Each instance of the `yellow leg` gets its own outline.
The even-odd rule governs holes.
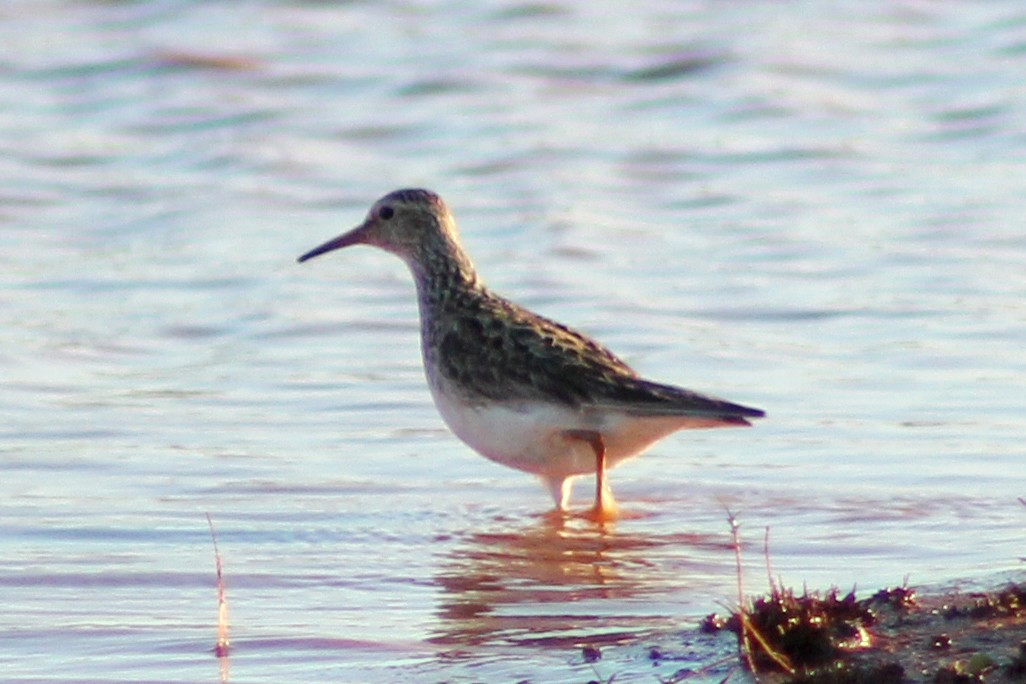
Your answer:
[[[568,506],[572,489],[573,479],[571,476],[566,478],[543,478],[543,479],[551,494],[555,505],[554,513],[561,514],[565,512]]]
[[[618,515],[618,509],[606,476],[606,451],[603,439],[600,433],[592,431],[574,430],[566,433],[570,436],[587,442],[595,452],[596,460],[596,479],[595,502],[594,506],[590,512],[589,517],[599,522],[605,522],[617,519]]]

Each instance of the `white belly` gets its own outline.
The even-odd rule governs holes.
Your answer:
[[[451,397],[429,382],[436,406],[450,430],[473,449],[495,462],[553,480],[594,473],[596,468],[596,453],[586,441],[566,435],[568,430],[587,430],[601,433],[606,449],[606,466],[610,468],[641,453],[657,440],[676,430],[686,426],[687,421],[679,417],[638,417],[610,411],[577,411],[557,405],[538,402],[509,402],[470,406]]]

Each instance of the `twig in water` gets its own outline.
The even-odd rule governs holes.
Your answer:
[[[727,520],[731,530],[733,547],[735,554],[737,597],[737,612],[740,624],[739,650],[747,665],[750,672],[757,677],[757,671],[749,641],[749,635],[752,631],[748,622],[748,618],[745,608],[745,598],[743,574],[741,558],[741,546],[739,530],[739,524],[735,515],[727,508]]]
[[[215,554],[218,597],[217,639],[213,653],[219,657],[225,657],[229,654],[228,622],[228,613],[225,586],[222,569],[222,563],[217,544],[215,531],[210,514],[206,512],[206,517],[210,531]]]
[[[764,560],[768,578],[768,583],[772,594],[776,594],[778,592],[778,588],[774,579],[769,548],[769,543],[770,527],[767,525],[765,529],[764,538]]]
[[[733,513],[728,509],[728,522],[731,528],[732,539],[735,555],[738,597],[738,606],[737,611],[740,633],[739,645],[746,663],[753,676],[758,682],[758,674],[750,638],[754,638],[762,648],[765,653],[784,671],[790,674],[795,674],[795,669],[784,655],[778,652],[771,646],[763,635],[751,624],[745,604],[739,524]],[[765,536],[768,540],[768,528]],[[766,571],[770,572],[768,564]],[[771,589],[773,584],[771,578]]]

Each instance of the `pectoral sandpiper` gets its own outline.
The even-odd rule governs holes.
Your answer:
[[[356,244],[373,245],[399,256],[411,270],[418,294],[424,367],[434,401],[447,426],[463,441],[489,460],[539,476],[547,485],[560,512],[566,510],[575,477],[596,473],[595,519],[615,518],[616,508],[605,470],[641,453],[668,434],[681,429],[749,425],[748,419],[764,416],[763,411],[642,378],[622,360],[595,341],[567,327],[526,310],[489,290],[482,282],[460,242],[454,218],[440,196],[424,189],[404,189],[387,194],[373,205],[362,224],[299,257],[300,263],[324,253]]]

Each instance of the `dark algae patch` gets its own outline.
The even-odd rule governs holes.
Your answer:
[[[744,608],[725,618],[712,615],[701,622],[701,632],[730,631],[738,638],[740,663],[756,681],[778,684],[959,684],[981,682],[1000,684],[1026,681],[1026,584],[1013,584],[990,592],[958,593],[920,598],[909,586],[883,590],[866,599],[856,599],[854,592],[843,594],[836,589],[820,594],[774,587],[770,594],[747,602]]]

